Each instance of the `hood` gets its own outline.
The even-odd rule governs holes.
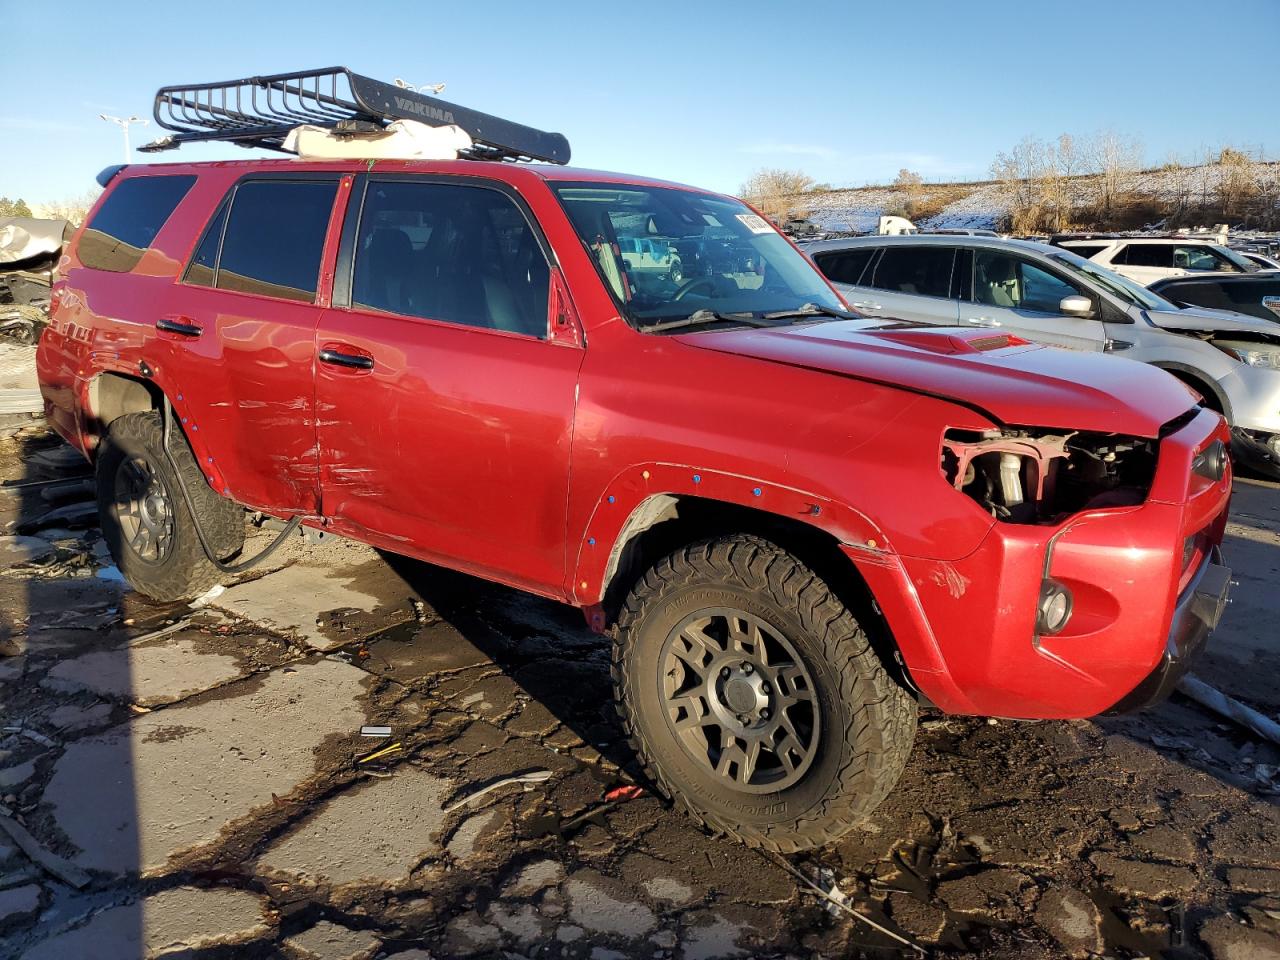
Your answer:
[[[1146,310],[1146,315],[1152,324],[1163,329],[1178,331],[1208,331],[1232,334],[1249,333],[1258,333],[1280,338],[1280,324],[1248,315],[1229,311],[1197,307],[1191,307],[1174,311],[1164,311]]]
[[[822,371],[948,400],[978,410],[1000,424],[1157,437],[1162,426],[1195,405],[1188,389],[1169,374],[1148,365],[1111,356],[1043,347],[1004,333],[964,329],[896,327],[853,320],[769,329],[752,328],[682,335],[675,338],[690,346]]]

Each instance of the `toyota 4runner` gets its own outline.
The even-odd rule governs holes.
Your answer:
[[[193,596],[241,566],[246,509],[339,534],[581,607],[591,627],[612,636],[615,685],[624,726],[652,782],[700,822],[756,845],[791,851],[832,841],[884,799],[908,759],[920,701],[957,714],[1076,719],[1161,698],[1219,619],[1229,580],[1219,558],[1231,483],[1225,422],[1167,373],[1139,363],[1045,348],[999,330],[932,330],[856,316],[797,248],[745,204],[721,195],[636,177],[498,160],[567,160],[564,140],[336,70],[161,91],[155,115],[177,143],[214,137],[275,148],[314,98],[316,119],[355,138],[393,118],[453,120],[474,138],[459,160],[293,159],[132,166],[104,171],[106,191],[62,259],[38,363],[49,422],[95,465],[103,531],[121,570],[141,593],[163,600]]]

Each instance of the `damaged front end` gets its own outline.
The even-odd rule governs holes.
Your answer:
[[[1111,434],[1013,428],[981,431],[950,429],[944,434],[941,456],[941,470],[948,483],[978,503],[987,512],[1002,522],[1025,524],[1053,524],[1067,516],[1088,509],[1142,504],[1149,492],[1156,469],[1158,441]]]

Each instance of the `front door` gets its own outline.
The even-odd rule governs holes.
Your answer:
[[[971,296],[960,303],[961,326],[994,328],[1021,336],[1029,340],[1082,351],[1103,351],[1106,339],[1105,330],[1098,316],[1099,304],[1096,296],[1049,268],[1003,251],[978,248],[974,252],[974,271]],[[1086,297],[1094,303],[1093,317],[1087,318],[1063,315],[1059,304],[1065,297],[1077,295]]]
[[[581,345],[549,336],[550,269],[545,244],[519,198],[488,184],[443,178],[370,178],[354,192],[340,274],[350,268],[349,295],[336,288],[334,308],[323,315],[317,337],[317,396],[323,513],[380,545],[543,593],[563,594],[568,467]]]

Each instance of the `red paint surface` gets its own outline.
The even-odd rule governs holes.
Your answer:
[[[300,169],[288,160],[133,167],[119,176],[173,171],[200,178],[130,275],[89,271],[69,252],[56,288],[54,318],[38,349],[38,367],[51,423],[90,456],[99,434],[88,388],[108,370],[136,377],[144,360],[179,415],[211,484],[250,508],[292,517],[374,544],[598,611],[613,547],[634,511],[655,494],[705,497],[801,520],[834,535],[870,586],[920,690],[946,710],[1030,717],[1086,716],[1110,706],[1140,681],[1160,657],[1178,588],[1183,537],[1206,529],[1206,544],[1220,542],[1231,477],[1212,485],[1189,474],[1193,453],[1226,432],[1220,417],[1206,412],[1162,442],[1157,478],[1147,504],[1074,516],[1058,527],[999,524],[943,478],[938,458],[944,430],[1013,424],[1156,436],[1161,426],[1188,409],[1188,392],[1172,378],[1150,367],[993,339],[977,330],[867,332],[859,322],[662,336],[640,334],[624,323],[545,179],[640,181],[562,168],[467,162],[377,162],[374,170],[491,177],[520,192],[556,253],[549,340],[329,305],[348,189],[338,191],[316,306],[187,285],[178,279],[209,216],[230,187],[247,173]],[[1048,543],[1056,535],[1050,573],[1077,589],[1077,614],[1066,634],[1036,644],[1031,625]],[[374,370],[358,372],[315,362],[324,346],[371,356]],[[204,329],[196,340],[156,332],[155,321],[180,316]],[[366,173],[366,163],[306,163],[307,172]]]

